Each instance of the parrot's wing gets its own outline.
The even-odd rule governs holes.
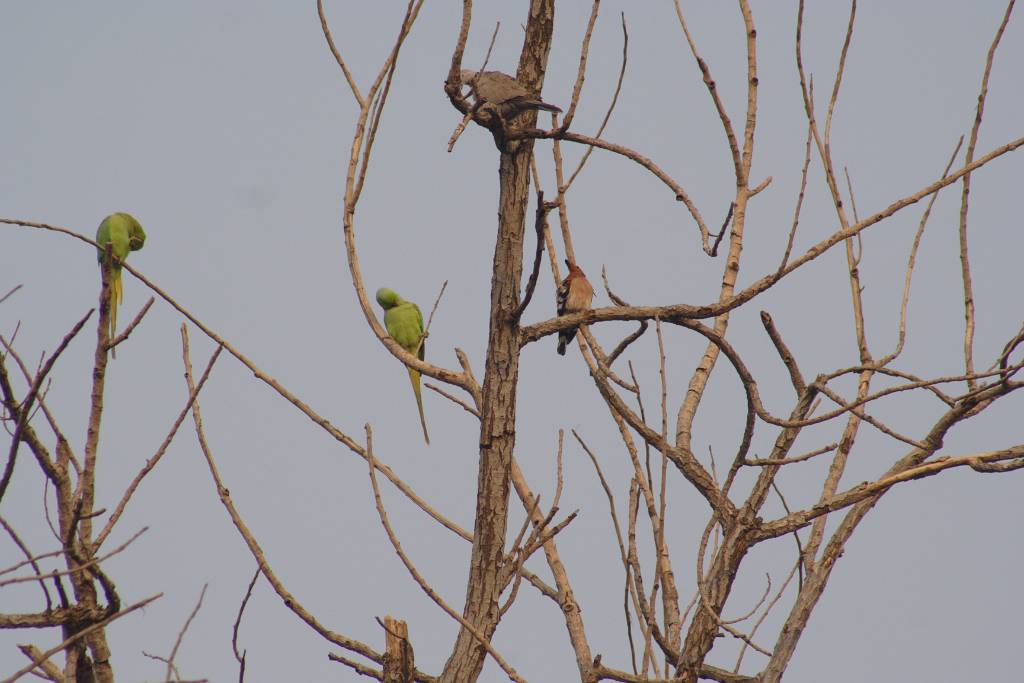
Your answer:
[[[384,325],[388,335],[395,339],[397,333],[395,321],[394,308],[385,309],[384,320]]]
[[[424,330],[424,322],[422,313],[418,305],[413,303],[412,307],[415,313],[418,332],[418,334],[421,338]],[[418,356],[420,360],[425,360],[425,339],[421,342],[417,341],[419,347]]]
[[[411,353],[415,353],[422,331],[421,316],[413,303],[405,302],[388,310],[385,314],[385,326],[390,336],[404,348]]]
[[[121,261],[126,259],[131,249],[131,222],[138,222],[128,214],[120,213],[112,215],[111,230],[111,239],[113,246],[114,255]]]
[[[97,230],[95,240],[99,246],[97,257],[100,262],[103,262],[107,246],[110,242],[111,239],[109,219],[104,219],[100,224]]]

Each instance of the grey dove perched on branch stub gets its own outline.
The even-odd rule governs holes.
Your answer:
[[[469,86],[479,105],[490,104],[496,107],[502,116],[514,116],[529,109],[541,109],[553,112],[561,112],[562,108],[543,102],[539,97],[528,90],[513,77],[498,71],[487,71],[479,72],[465,69],[460,72],[464,84]]]

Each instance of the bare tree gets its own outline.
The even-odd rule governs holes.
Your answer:
[[[79,320],[35,372],[30,371],[7,338],[0,337],[5,352],[0,357],[0,380],[5,420],[11,439],[0,489],[0,500],[9,487],[21,445],[25,444],[33,456],[48,486],[53,486],[57,517],[55,526],[44,503],[44,515],[60,549],[38,555],[31,553],[8,521],[0,520],[8,536],[26,558],[4,569],[4,573],[31,568],[33,573],[0,581],[0,587],[27,581],[38,581],[47,607],[38,613],[1,615],[0,624],[5,628],[60,628],[64,639],[59,646],[45,652],[30,644],[20,647],[30,663],[6,680],[14,680],[30,672],[54,681],[114,681],[105,629],[107,624],[142,607],[162,596],[157,594],[128,606],[122,606],[115,582],[103,571],[101,563],[124,550],[147,529],[141,529],[117,548],[101,554],[101,546],[113,530],[142,481],[162,457],[186,415],[185,409],[146,466],[137,474],[99,532],[94,534],[93,521],[109,512],[105,509],[94,509],[100,428],[103,419],[106,369],[109,357],[119,343],[125,342],[152,306],[151,298],[120,335],[110,338],[112,260],[102,271],[97,334],[89,409],[89,419],[83,458],[79,458],[46,403],[44,385],[57,360],[94,314],[92,309]],[[40,409],[56,445],[51,449],[30,422]],[[23,398],[16,395],[11,365],[29,387]],[[43,573],[39,562],[54,557],[66,568]],[[48,659],[62,650],[66,655],[63,670],[52,664]],[[56,607],[47,583],[51,583],[60,603]],[[188,400],[189,405],[198,393],[198,387]]]
[[[758,129],[758,33],[748,1],[738,1],[746,51],[745,112],[730,114],[678,0],[674,5],[679,26],[723,131],[735,189],[720,229],[712,230],[691,194],[655,158],[661,150],[636,150],[602,137],[627,73],[628,31],[622,17],[623,55],[615,95],[595,136],[571,131],[586,79],[589,50],[601,3],[595,0],[583,37],[575,86],[566,101],[547,94],[550,127],[539,126],[538,110],[555,28],[555,0],[529,0],[517,73],[480,88],[491,52],[474,64],[465,56],[474,2],[465,0],[444,91],[456,112],[449,152],[472,123],[488,131],[495,141],[499,186],[486,358],[479,381],[466,354],[455,348],[458,370],[427,362],[389,337],[366,292],[357,245],[358,208],[396,69],[424,2],[409,0],[388,55],[364,91],[332,36],[323,3],[317,0],[323,34],[357,107],[344,183],[342,223],[350,280],[370,331],[397,360],[445,386],[427,386],[479,420],[479,458],[473,529],[464,529],[425,500],[376,452],[369,424],[362,438],[347,435],[133,267],[127,270],[218,346],[200,379],[194,378],[187,326],[181,326],[187,400],[173,427],[97,534],[93,534],[95,477],[107,355],[142,319],[150,305],[113,341],[107,331],[108,274],[101,290],[88,439],[80,462],[46,407],[42,389],[58,356],[91,316],[84,317],[34,374],[4,338],[0,385],[11,442],[0,498],[24,443],[57,493],[60,573],[43,573],[11,527],[3,525],[28,558],[11,569],[33,566],[26,579],[40,583],[47,607],[35,615],[0,614],[4,628],[61,627],[66,640],[46,654],[25,646],[31,664],[8,680],[31,671],[50,680],[81,680],[86,667],[100,680],[113,680],[103,626],[154,598],[122,608],[112,580],[102,570],[100,549],[143,479],[155,466],[188,413],[222,505],[264,577],[286,608],[339,651],[329,656],[357,673],[382,681],[476,681],[489,657],[511,681],[525,680],[495,646],[494,635],[526,583],[559,608],[581,681],[777,682],[783,675],[849,541],[872,508],[892,489],[956,469],[1002,474],[1024,467],[1024,443],[964,453],[946,453],[945,437],[1021,389],[1023,328],[1000,343],[1001,352],[982,361],[975,358],[976,313],[967,240],[972,173],[1024,145],[1022,137],[987,150],[977,150],[991,71],[1015,2],[1009,2],[985,59],[974,122],[962,157],[962,137],[936,179],[861,219],[850,175],[832,155],[831,133],[855,26],[857,3],[852,3],[827,104],[821,108],[802,59],[803,5],[800,1],[795,29],[795,65],[806,121],[805,155],[794,211],[778,234],[780,264],[739,284],[751,205],[773,180],[751,177]],[[387,647],[383,651],[330,628],[286,587],[232,498],[204,432],[199,394],[222,349],[365,464],[377,519],[408,574],[459,629],[442,670],[430,674],[417,668],[410,631],[400,615],[379,620]],[[630,668],[612,667],[592,646],[558,542],[577,514],[560,515],[564,434],[558,439],[556,495],[543,504],[516,460],[518,371],[525,346],[576,329],[582,359],[622,443],[614,445],[629,473],[623,480],[607,476],[597,451],[578,429],[571,436],[591,461],[611,515],[607,541],[616,548],[623,571],[622,590],[626,636],[615,657]],[[571,189],[596,148],[637,165],[681,204],[680,215],[693,224],[703,257],[722,260],[718,296],[705,304],[628,302],[601,276],[610,304],[526,324],[546,251],[554,284],[562,281],[559,263],[576,264],[569,210]],[[833,250],[844,254],[855,358],[810,378],[807,361],[792,351],[769,311],[758,316],[793,390],[784,409],[769,408],[757,380],[767,369],[751,365],[729,324],[737,311],[747,312],[775,288]],[[922,238],[939,192],[956,183],[962,186],[957,237],[963,295],[963,363],[941,375],[925,373],[905,351],[911,290]],[[920,202],[925,202],[905,268],[894,348],[881,348],[867,332],[862,237]],[[381,496],[381,476],[447,532],[469,542],[466,590],[461,607],[434,587],[402,545]],[[737,380],[744,400],[733,407],[743,426],[734,450],[721,464],[697,451],[694,435],[715,372]],[[769,581],[759,600],[734,617],[726,611],[745,562],[759,545],[793,544],[793,556],[780,586]],[[670,500],[680,488],[704,501],[708,521],[690,548],[670,533]],[[805,196],[817,191],[834,210],[834,225],[828,235],[802,249],[797,238]],[[703,340],[703,353],[685,376],[669,372],[670,334]],[[809,463],[827,463],[812,495],[784,496],[787,473]],[[868,450],[884,461],[870,480],[851,486],[843,482],[855,453]],[[628,355],[656,359],[659,379],[654,409]],[[924,428],[903,423],[893,398],[928,405],[933,417]],[[672,562],[691,550],[696,556],[696,581],[686,581]],[[56,457],[33,427],[37,405],[54,436]],[[600,340],[625,321],[637,326],[606,351]],[[95,247],[94,242],[56,226],[4,218],[4,223],[68,233]],[[549,151],[554,187],[544,188],[538,155]],[[720,661],[725,642],[740,644],[732,668],[711,664]],[[585,148],[577,167],[567,173],[562,147]],[[538,576],[526,563],[542,551],[549,577]],[[513,490],[523,511],[522,524],[510,528]],[[755,454],[755,429],[769,431],[765,455]],[[9,375],[13,360],[27,388],[20,398]],[[235,653],[243,679],[247,664],[236,643],[244,602],[235,624]],[[532,216],[536,239],[530,264],[527,220]],[[176,645],[166,659],[168,681],[175,675]],[[57,587],[62,606],[54,609],[46,581]],[[63,671],[48,659],[62,650],[66,654]],[[816,188],[809,170],[814,163],[824,181]],[[65,594],[61,576],[69,577],[74,597]],[[547,223],[552,212],[559,218],[556,232]],[[429,335],[432,312],[420,343]]]

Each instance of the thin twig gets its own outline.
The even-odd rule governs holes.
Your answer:
[[[726,233],[736,207],[736,203],[732,202],[728,210],[725,218],[719,232],[716,236],[709,255],[712,257],[717,257],[718,248]]]
[[[769,601],[764,610],[753,625],[749,634],[752,639],[756,632],[781,597],[801,566],[800,560],[798,559],[783,582],[775,596]],[[745,642],[739,652],[734,668],[734,673],[738,673],[740,667],[744,656],[749,646]]]
[[[94,543],[95,547],[99,548],[115,526],[142,481],[155,467],[162,458],[176,435],[178,429],[189,413],[200,392],[208,379],[217,360],[224,347],[219,345],[210,358],[199,381],[190,393],[185,405],[176,419],[167,435],[153,456],[149,458],[126,489],[114,511]]]
[[[907,313],[912,277],[915,265],[916,257],[921,240],[932,209],[940,193],[936,192],[930,198],[922,215],[910,252],[904,280],[904,286],[901,298],[900,315],[898,326],[898,339],[896,347],[892,353],[877,361],[877,366],[885,366],[895,359],[901,354],[905,344]],[[964,137],[960,136],[957,144],[944,170],[944,175],[948,174],[964,141]]]
[[[512,320],[517,321],[519,320],[532,299],[538,279],[541,261],[544,248],[544,235],[547,230],[547,208],[545,207],[543,190],[538,189],[536,199],[535,229],[536,235],[536,246],[533,265],[522,302],[513,314]]]
[[[839,442],[834,442],[799,456],[776,459],[744,459],[743,464],[747,466],[774,466],[806,461],[817,456],[833,451],[839,446]]]
[[[634,585],[630,578],[631,568],[622,534],[621,526],[617,516],[614,496],[601,468],[596,456],[584,441],[576,429],[572,429],[572,433],[591,461],[608,501],[611,519],[621,559],[625,573],[624,613],[627,636],[630,647],[632,665],[635,674],[637,668],[635,647],[632,634],[632,622],[629,610],[629,602],[632,597],[634,608],[639,614],[640,610],[637,604],[637,598]]]
[[[463,408],[466,411],[475,416],[479,419],[480,415],[479,410],[464,401],[445,391],[436,385],[429,383],[424,383],[425,387],[432,390]]]
[[[777,537],[807,526],[810,522],[824,514],[848,507],[856,503],[883,493],[897,484],[932,476],[948,470],[960,467],[970,467],[976,470],[989,464],[1007,461],[1017,461],[1024,467],[1024,444],[1005,449],[962,456],[947,456],[899,471],[876,481],[862,484],[840,493],[805,510],[794,512],[783,518],[762,524],[756,531],[755,542],[765,539]]]
[[[346,192],[346,200],[351,199],[351,206],[354,207],[360,196],[366,176],[371,152],[397,64],[399,53],[418,15],[424,0],[409,0],[394,44],[375,80],[368,92],[367,103],[373,104],[374,110],[370,118],[369,132],[365,132],[365,127],[359,129],[360,136],[365,142],[362,160],[355,189],[350,197]],[[364,127],[368,108],[364,103],[360,113],[360,121]]]
[[[763,325],[784,364],[789,372],[792,384],[797,395],[802,395],[806,390],[806,383],[794,357],[782,338],[770,314],[765,311],[760,311],[760,317]]]
[[[530,525],[531,517],[536,511],[540,502],[539,494],[534,500],[533,507],[524,517],[523,522],[512,544],[512,549],[505,561],[501,574],[505,575],[501,582],[507,585],[508,581],[514,576],[513,585],[505,604],[499,607],[499,616],[503,617],[514,602],[521,582],[521,571],[522,564],[525,560],[521,543]]]
[[[590,42],[599,12],[600,0],[594,0],[581,47],[577,78],[573,88],[570,104],[562,122],[562,128],[567,130],[573,120],[585,77]]]
[[[997,158],[1014,151],[1024,146],[1024,136],[994,149],[973,162],[909,195],[900,198],[878,212],[845,229],[838,230],[808,249],[784,268],[765,275],[755,280],[746,288],[714,303],[696,306],[685,304],[675,304],[663,306],[616,306],[597,308],[554,318],[522,328],[520,336],[521,344],[526,345],[561,330],[597,322],[649,319],[658,316],[665,322],[677,324],[684,319],[713,318],[739,307],[772,287],[786,276],[816,259],[836,245],[882,222],[907,207],[954,183],[966,174],[984,166]]]
[[[328,641],[365,657],[379,664],[383,663],[383,656],[362,642],[332,631],[321,624],[285,587],[273,571],[268,562],[262,549],[237,510],[230,496],[229,490],[223,483],[212,452],[207,442],[203,428],[199,401],[194,401],[192,405],[192,415],[200,448],[205,458],[219,498],[236,528],[243,539],[267,580],[286,606],[317,633]],[[190,392],[195,390],[190,357],[187,328],[182,324],[182,357],[185,368],[185,379]]]
[[[317,10],[323,32],[333,56],[341,69],[356,101],[362,109],[367,105],[353,77],[346,64],[332,37],[324,11],[322,0],[317,0]]]
[[[624,15],[622,11],[621,16],[621,22],[623,34],[623,51],[622,62],[615,90],[611,101],[603,119],[594,136],[600,138],[611,117],[617,103],[621,90],[627,65],[628,47],[628,33]],[[566,193],[582,170],[593,151],[594,147],[588,147],[581,158],[576,168],[570,176],[564,187],[559,189],[562,194]]]
[[[811,156],[812,128],[809,123],[805,146],[805,153],[801,176],[800,188],[794,211],[793,220],[788,236],[786,247],[778,269],[780,273],[786,266],[791,253],[799,223],[802,206],[804,200],[807,184],[807,179]],[[813,111],[813,77],[810,82],[809,95],[810,105]]]
[[[382,671],[372,668],[343,656],[333,653],[328,653],[328,659],[345,665],[351,668],[360,675],[369,677],[379,681],[384,681],[384,676]],[[414,680],[419,681],[424,680],[417,676]],[[436,680],[431,678],[430,680]]]
[[[442,284],[438,295],[435,300],[428,318],[426,327],[421,335],[413,355],[419,356],[418,355],[427,337],[428,337],[434,315],[442,298],[448,284],[448,280],[445,280]]]
[[[134,330],[141,322],[143,318],[147,313],[155,300],[152,296],[146,303],[129,324],[125,328],[122,332],[109,342],[108,349],[113,349],[126,340]]]
[[[45,578],[55,578],[59,576],[72,575],[89,569],[122,552],[139,537],[148,530],[148,526],[142,528],[122,544],[110,552],[100,557],[96,557],[65,570],[55,570],[46,574]],[[44,579],[38,572],[36,575],[27,577],[16,577],[0,581],[0,587],[13,584]],[[63,554],[65,550],[57,550],[25,561],[19,564],[33,563],[37,559]],[[4,573],[16,569],[19,565],[15,566],[0,573]],[[0,523],[4,522],[0,518]]]
[[[71,464],[77,475],[81,473],[80,463],[71,450],[66,437],[59,427],[54,416],[48,407],[42,392],[37,396],[37,401],[45,416],[57,442],[57,460],[59,464],[64,457]],[[17,331],[17,327],[10,341],[0,334],[0,343],[18,366],[26,383],[31,387],[35,376],[28,368],[13,347]],[[37,455],[38,460],[49,462],[49,458],[44,454],[45,448],[37,439],[33,439],[30,435],[31,428],[27,427],[26,437],[30,446]],[[7,381],[3,363],[4,359],[0,356],[0,385]],[[3,391],[13,397],[13,389],[8,386],[4,386]]]
[[[571,131],[528,129],[516,131],[508,136],[508,140],[529,139],[541,139],[564,140],[602,149],[624,157],[644,167],[671,190],[676,200],[684,204],[697,226],[701,237],[703,249],[706,253],[710,253],[710,232],[696,205],[682,186],[664,171],[661,167],[648,157],[628,147],[602,139],[579,134]]]
[[[973,345],[975,326],[975,306],[968,251],[967,222],[971,174],[967,173],[963,177],[960,214],[959,219],[959,245],[963,291],[965,327],[963,348],[966,374],[971,375],[974,371]],[[979,130],[982,122],[988,90],[988,85],[995,54],[1011,15],[1015,2],[1010,0],[987,54],[980,90],[977,100],[976,113],[966,152],[965,163],[969,164],[973,161]],[[973,389],[974,385],[968,380],[968,388]]]
[[[239,663],[239,683],[243,683],[246,666],[246,658],[247,650],[243,650],[241,654],[239,654],[237,642],[238,638],[238,634],[244,612],[248,602],[251,597],[255,584],[261,573],[261,571],[258,565],[252,579],[249,583],[245,595],[242,600],[232,629],[232,648],[234,656]]]
[[[174,645],[167,661],[168,666],[165,679],[170,680],[173,667],[176,656],[185,635],[196,616],[201,608],[208,584],[204,584],[197,602],[178,634]]]
[[[727,138],[729,148],[736,172],[740,173],[741,163],[741,157],[738,142],[730,119],[720,98],[716,84],[705,61],[701,58],[687,25],[678,0],[673,0],[677,17],[693,56],[702,75],[703,81],[708,90],[717,111]]]
[[[0,515],[0,526],[2,526],[27,559],[26,560],[0,572],[2,574],[15,570],[27,563],[31,565],[35,572],[35,577],[44,593],[44,596],[48,611],[53,610],[52,600],[37,560],[41,558],[34,557],[12,526]],[[55,551],[59,553],[63,551]]]
[[[797,556],[795,566],[799,576],[798,585],[798,590],[802,589],[804,582],[805,560],[806,556],[800,536],[798,531],[794,531],[792,535],[794,539],[797,552]],[[783,494],[774,479],[770,482],[772,488],[778,497],[783,508],[787,515],[792,512]],[[760,622],[767,615],[767,611],[771,609],[771,604],[755,625],[751,632],[752,637]],[[780,590],[780,594],[777,598],[781,596],[781,592],[784,588]]]
[[[657,559],[654,586],[652,590],[657,588],[658,582],[662,584],[662,595],[663,613],[668,641],[674,648],[678,648],[678,634],[681,628],[681,619],[679,613],[678,591],[671,568],[665,537],[667,497],[668,457],[663,450],[661,459],[660,486],[658,496],[659,507],[657,517],[658,522],[654,540]],[[668,385],[666,366],[666,354],[660,319],[655,318],[655,324],[659,353],[659,373],[661,392],[662,441],[668,443]]]
[[[642,336],[648,327],[648,321],[642,320],[636,330],[621,341],[609,355],[606,362],[609,366],[634,342]],[[633,386],[636,387],[635,381]]]
[[[607,268],[602,264],[602,272],[601,270],[603,284],[606,292],[612,302],[618,306],[623,306],[627,307],[630,305],[623,299],[611,290],[607,274]]]
[[[22,284],[18,284],[1,297],[0,298],[0,304],[4,303],[4,302],[24,286]]]
[[[57,360],[93,314],[95,309],[90,309],[72,328],[62,339],[55,350],[41,365],[25,397],[15,411],[18,417],[15,427],[3,475],[0,479],[0,501],[3,498],[12,476],[19,446],[22,440],[22,434],[27,427],[32,405],[38,394],[43,381],[52,369]]]
[[[764,604],[771,590],[772,583],[770,574],[766,573],[766,586],[764,592],[761,597],[749,611],[737,617],[727,620],[723,620],[723,624],[732,624],[739,623],[748,619]]]

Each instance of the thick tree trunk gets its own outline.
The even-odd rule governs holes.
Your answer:
[[[525,205],[528,187],[530,149],[523,144],[515,153],[501,153],[501,189],[498,239],[494,256],[489,340],[484,382],[476,515],[473,546],[464,617],[487,638],[491,637],[498,621],[498,600],[501,588],[498,578],[505,548],[511,462],[515,440],[516,397],[519,355],[518,328],[511,316],[519,304],[518,291],[522,268]],[[476,681],[486,653],[474,635],[463,627],[441,679],[443,681]]]
[[[722,547],[716,555],[709,570],[705,593],[707,600],[702,599],[697,607],[683,646],[676,674],[681,680],[687,683],[695,682],[705,658],[712,648],[716,637],[719,632],[718,618],[730,593],[738,568],[750,547],[744,528],[737,525],[723,538]]]
[[[519,327],[513,315],[520,303],[519,290],[522,273],[525,215],[529,189],[529,168],[533,150],[533,140],[500,143],[498,230],[493,262],[488,347],[483,386],[477,502],[469,578],[463,617],[489,641],[499,621],[498,601],[501,589],[498,581],[505,549],[511,466],[516,430],[516,398],[519,362]],[[530,90],[539,91],[548,58],[554,15],[553,0],[531,0],[527,29],[517,79]],[[475,681],[479,677],[486,653],[474,634],[462,627],[453,650],[440,677],[441,683],[463,683]],[[536,111],[519,117],[519,125],[534,126]]]

